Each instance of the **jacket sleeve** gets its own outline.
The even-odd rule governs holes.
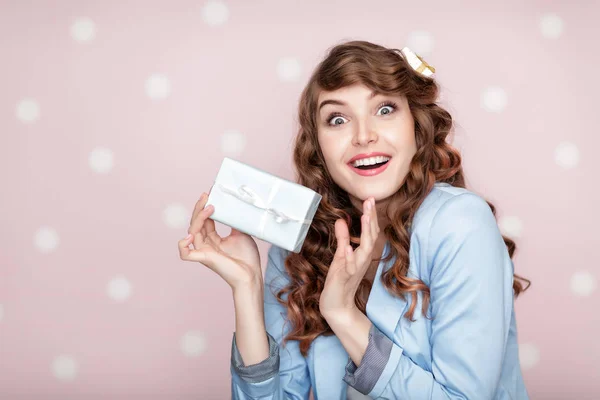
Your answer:
[[[232,343],[231,368],[232,382],[231,380],[232,400],[240,400],[259,399],[263,400],[308,399],[311,385],[306,361],[300,352],[297,341],[290,341],[282,348],[282,340],[289,331],[289,325],[286,308],[278,303],[275,296],[278,290],[286,286],[289,280],[284,267],[284,262],[287,251],[272,244],[268,251],[268,259],[264,281],[264,303],[265,323],[269,345],[269,357],[257,364],[245,366],[236,345],[234,332]]]
[[[513,265],[494,217],[485,200],[472,193],[463,193],[449,199],[439,208],[431,224],[427,248],[427,261],[430,268],[430,310],[432,318],[430,342],[432,371],[423,369],[404,354],[402,348],[374,327],[371,331],[368,347],[358,368],[350,359],[344,380],[362,393],[376,399],[406,398],[415,399],[492,399],[499,383],[513,306]],[[404,317],[399,323],[405,323]]]

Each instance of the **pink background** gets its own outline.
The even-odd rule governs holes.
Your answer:
[[[596,399],[600,397],[599,239],[598,178],[592,167],[600,144],[597,129],[599,81],[593,77],[600,62],[598,1],[411,2],[315,1],[29,1],[5,0],[0,3],[0,183],[0,397],[10,399],[225,399],[230,397],[230,348],[234,325],[231,291],[224,281],[201,264],[180,261],[176,242],[185,236],[193,206],[203,191],[208,191],[225,155],[292,180],[291,145],[297,126],[296,109],[299,95],[313,68],[331,46],[346,40],[362,39],[397,48],[409,46],[436,68],[444,105],[457,121],[455,144],[462,149],[469,187],[496,204],[501,230],[517,240],[516,271],[534,281],[530,290],[516,301],[521,361],[528,390],[533,399]],[[259,242],[264,267],[268,244]],[[217,223],[220,234],[228,234],[230,229]]]

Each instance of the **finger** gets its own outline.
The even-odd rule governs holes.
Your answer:
[[[194,238],[193,242],[194,244],[194,248],[198,249],[204,242],[207,237],[206,229],[203,229],[204,223],[214,210],[214,206],[210,205],[200,211],[196,217],[192,226],[189,233],[193,234]]]
[[[379,235],[380,231],[380,230],[378,222],[378,218],[376,206],[374,197],[373,199],[372,197],[372,205],[373,203],[371,219],[372,233],[372,237],[375,243]]]
[[[334,228],[336,240],[336,249],[333,260],[329,267],[326,277],[326,285],[331,279],[335,280],[339,271],[345,270],[346,258],[345,250],[347,246],[350,246],[349,241],[349,232],[348,227],[344,219],[337,219],[334,225]]]
[[[349,245],[349,232],[348,227],[346,223],[343,219],[338,219],[335,223],[335,229],[336,243],[337,247],[336,248],[336,252],[333,258],[341,259],[345,259],[345,246]]]
[[[361,230],[360,245],[357,249],[356,261],[358,266],[363,266],[370,259],[371,254],[373,247],[373,243],[371,223],[371,208],[370,210],[371,203],[369,198],[363,204],[363,209],[364,213],[361,217]]]
[[[190,252],[189,245],[191,243],[192,239],[193,238],[191,234],[187,234],[189,235],[185,238],[178,241],[178,248],[180,256],[181,259],[184,260],[188,257]]]
[[[197,215],[204,207],[208,199],[207,193],[203,192],[198,200],[195,205],[190,221],[190,225],[192,224],[194,220]]]
[[[235,228],[233,228],[232,226],[230,235],[233,236],[239,235],[243,235],[244,233]]]
[[[202,193],[200,198],[195,205],[190,222],[188,230],[188,234],[200,230],[201,226],[196,222],[198,214],[203,210],[208,199],[207,193]]]
[[[207,218],[204,224],[204,227],[206,231],[206,235],[209,236],[212,234],[216,232],[214,220],[210,219],[212,218]],[[212,190],[212,185],[210,190],[209,188],[209,191],[206,197],[208,198]],[[214,210],[214,206],[213,204],[213,208]]]
[[[364,237],[368,243],[372,245],[374,240],[372,227],[374,222],[373,214],[374,216],[373,204],[370,197],[365,203],[366,207],[365,214],[365,220],[364,231],[361,231],[361,234],[365,233]],[[363,242],[361,236],[361,245]]]
[[[188,247],[192,242],[193,238],[193,234],[189,234],[186,238],[183,239],[178,242],[178,247],[181,260],[192,261],[196,261],[203,262],[204,256],[202,252],[196,250],[192,250]]]
[[[218,265],[219,261],[217,261],[218,254],[210,249],[210,246],[203,246],[201,250],[194,249],[190,249],[189,246],[192,240],[191,234],[178,242],[180,256],[181,260],[198,262],[204,265],[216,273],[221,275],[216,266]]]
[[[353,276],[358,270],[356,263],[355,256],[354,252],[351,246],[347,245],[346,247],[345,245],[346,251],[345,250],[346,262],[346,269],[347,273],[351,276]]]
[[[205,206],[208,200],[209,194],[203,193],[197,202],[194,209],[188,230],[188,233],[192,233],[194,234],[199,231],[202,233],[203,237],[205,237],[216,231],[215,230],[215,225],[213,220],[207,217],[201,225],[197,220],[198,216],[202,211],[206,209]],[[212,207],[214,208],[214,204]]]

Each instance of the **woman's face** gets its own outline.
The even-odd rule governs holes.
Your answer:
[[[408,171],[409,165],[416,151],[414,121],[405,97],[377,94],[373,97],[370,89],[362,85],[354,85],[330,92],[321,92],[318,99],[317,108],[318,140],[329,172],[336,183],[349,194],[352,202],[358,209],[362,210],[362,202],[372,195],[378,203],[392,195],[400,188]],[[381,162],[389,158],[386,164],[376,169],[368,170],[357,168],[350,161],[357,157],[372,162]],[[370,153],[382,153],[385,158],[370,158]]]

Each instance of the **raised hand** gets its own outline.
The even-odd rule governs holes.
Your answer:
[[[214,211],[214,205],[205,206],[209,196],[204,192],[195,206],[188,231],[189,236],[177,242],[181,260],[199,262],[211,269],[225,280],[233,290],[247,285],[262,288],[262,274],[259,251],[255,241],[251,236],[232,228],[230,235],[224,238],[220,237],[216,231],[214,221],[209,218]],[[193,249],[188,248],[193,243]]]
[[[321,295],[319,305],[321,314],[326,318],[337,313],[351,311],[356,308],[355,301],[355,295],[361,281],[371,264],[373,251],[380,229],[378,223],[374,199],[370,198],[363,202],[363,214],[361,218],[361,234],[359,247],[354,251],[350,245],[348,227],[344,219],[338,219],[335,224],[335,231],[337,243],[337,249],[329,269]]]

